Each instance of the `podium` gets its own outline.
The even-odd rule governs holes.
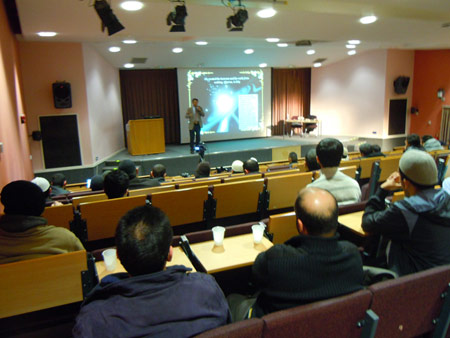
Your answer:
[[[158,118],[156,119],[148,119],[130,120],[127,124],[126,128],[127,132],[127,138],[128,152],[132,155],[142,155],[160,153],[165,153],[165,147],[164,118]]]

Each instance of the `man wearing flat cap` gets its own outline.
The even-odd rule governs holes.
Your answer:
[[[424,270],[441,265],[450,264],[450,195],[443,190],[433,188],[438,181],[436,164],[432,156],[423,151],[411,149],[404,153],[399,162],[399,172],[394,172],[380,187],[376,194],[370,198],[366,206],[363,218],[362,227],[367,232],[381,235],[385,238],[390,240],[387,250],[387,266],[400,275],[404,275]],[[384,200],[389,191],[397,190],[402,188],[405,193],[405,199],[397,202],[386,209]]]

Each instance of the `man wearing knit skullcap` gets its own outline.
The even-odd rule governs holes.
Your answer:
[[[450,196],[442,189],[433,189],[438,180],[436,164],[432,156],[423,151],[411,149],[404,153],[399,162],[399,172],[392,173],[386,181],[382,184],[376,194],[369,199],[364,212],[362,227],[367,232],[381,235],[391,241],[388,246],[387,263],[388,267],[400,275],[404,275],[424,270],[441,265],[450,264]],[[389,191],[394,191],[402,188],[405,193],[405,199],[397,202],[386,209],[384,200]]]

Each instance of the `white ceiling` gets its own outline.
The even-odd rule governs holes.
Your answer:
[[[348,39],[358,39],[363,42],[356,48],[358,53],[368,50],[392,48],[411,49],[450,49],[450,27],[441,27],[450,21],[450,0],[291,0],[284,2],[242,0],[249,12],[249,19],[245,24],[243,32],[228,32],[225,25],[226,18],[232,14],[231,9],[224,6],[220,0],[185,0],[188,13],[185,33],[170,33],[166,21],[167,15],[175,5],[168,0],[142,0],[145,8],[136,12],[127,12],[119,6],[122,0],[112,0],[112,9],[125,29],[109,37],[100,31],[100,20],[92,6],[93,0],[16,0],[22,31],[22,39],[28,41],[65,41],[89,43],[116,67],[121,67],[135,57],[146,57],[148,62],[135,68],[208,67],[235,67],[256,66],[263,61],[271,67],[310,67],[316,58],[328,58],[324,65],[349,57],[345,45]],[[296,47],[292,42],[304,39],[322,41],[312,44],[317,54],[310,56],[305,53],[309,47]],[[263,19],[256,16],[257,10],[271,6],[279,12],[273,18]],[[371,14],[378,15],[378,21],[369,25],[362,25],[357,20],[362,16]],[[281,48],[264,40],[268,37],[278,37],[283,42],[291,42],[287,48]],[[35,35],[39,31],[56,31],[58,35],[52,38],[42,38]],[[125,37],[139,40],[136,45],[126,45],[121,42]],[[119,46],[123,49],[118,53],[107,52],[109,46]],[[172,47],[182,47],[185,51],[180,54],[171,53]],[[256,51],[251,56],[243,53],[245,48],[252,48]],[[208,46],[197,46],[194,42],[200,40],[208,41]]]

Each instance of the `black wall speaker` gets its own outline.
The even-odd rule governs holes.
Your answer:
[[[32,134],[32,138],[34,141],[38,141],[42,140],[42,135],[40,131],[33,131]]]
[[[64,82],[55,82],[52,86],[53,90],[54,104],[55,108],[71,108],[72,106],[71,89],[70,83]]]
[[[398,78],[394,80],[393,85],[394,83],[394,90],[396,94],[405,94],[407,90],[409,84],[410,78],[405,76],[399,76]]]

